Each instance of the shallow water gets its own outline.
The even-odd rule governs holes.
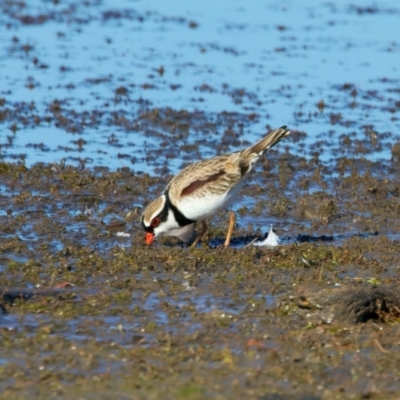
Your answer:
[[[58,162],[63,159],[76,165],[104,165],[114,169],[126,165],[133,169],[160,173],[145,154],[162,146],[166,151],[177,145],[198,144],[203,140],[219,143],[226,127],[215,123],[212,139],[203,125],[197,127],[192,117],[187,120],[188,135],[177,136],[171,127],[158,124],[149,127],[143,115],[146,111],[170,107],[175,110],[202,111],[204,120],[217,122],[221,112],[237,113],[228,121],[236,139],[221,149],[203,148],[194,156],[200,158],[243,147],[242,140],[253,142],[263,134],[266,126],[275,128],[284,124],[303,133],[280,147],[308,157],[316,151],[325,162],[339,155],[365,157],[372,160],[391,157],[391,144],[399,138],[399,70],[400,52],[398,19],[400,7],[396,1],[386,1],[378,6],[360,1],[317,4],[313,2],[244,2],[221,0],[217,5],[209,0],[194,4],[181,1],[151,3],[125,0],[116,4],[111,1],[73,2],[34,2],[20,9],[16,2],[13,8],[4,2],[1,22],[8,27],[0,37],[0,67],[4,72],[0,78],[1,96],[4,100],[0,109],[4,119],[1,154],[7,160],[24,159],[28,166],[36,162]],[[175,173],[181,166],[178,154],[163,160],[170,172]],[[249,122],[248,114],[257,114]]]

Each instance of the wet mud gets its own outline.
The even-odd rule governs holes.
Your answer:
[[[228,220],[226,212],[213,218],[208,243],[185,249],[175,238],[161,237],[152,248],[145,245],[139,223],[140,205],[145,203],[168,182],[170,176],[156,178],[124,168],[114,172],[104,168],[80,169],[62,164],[26,166],[0,163],[1,240],[0,245],[2,271],[0,324],[2,338],[1,365],[3,398],[19,398],[24,395],[61,397],[72,394],[89,398],[87,392],[104,399],[116,392],[127,398],[203,398],[217,395],[221,397],[274,398],[278,395],[311,398],[389,398],[400,390],[397,369],[400,358],[398,347],[400,300],[397,289],[400,245],[396,235],[400,221],[397,164],[396,158],[386,164],[341,158],[328,172],[318,162],[308,163],[301,157],[274,150],[250,178],[239,201],[238,217],[232,248],[220,251],[216,247],[223,242]],[[271,219],[284,244],[274,249],[247,246],[254,238],[263,236]],[[252,206],[245,206],[247,195],[258,201]],[[266,229],[255,229],[254,221],[262,222]],[[309,186],[325,188],[309,194]]]
[[[261,2],[247,3],[238,8],[199,10],[184,13],[177,2],[159,3],[157,11],[146,9],[141,2],[124,2],[119,8],[109,1],[72,1],[39,3],[0,1],[1,21],[6,29],[1,44],[0,105],[0,398],[159,399],[245,398],[258,400],[315,399],[396,399],[400,394],[399,349],[400,163],[398,49],[396,23],[389,23],[400,14],[397,3],[392,7],[325,3],[320,6],[269,5],[267,17],[256,12]],[[257,164],[233,207],[237,217],[231,248],[221,250],[229,221],[226,211],[213,217],[207,239],[195,247],[185,246],[174,237],[162,236],[150,247],[145,245],[139,221],[143,206],[159,195],[174,174],[191,162],[247,147],[271,129],[287,124],[292,133]],[[282,243],[273,249],[251,245],[265,237],[272,224]],[[269,38],[261,47],[260,37]]]

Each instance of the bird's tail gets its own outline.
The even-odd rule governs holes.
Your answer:
[[[290,133],[286,126],[282,126],[282,127],[269,133],[269,134],[257,143],[248,149],[249,153],[257,153],[261,155],[263,154],[279,142]]]

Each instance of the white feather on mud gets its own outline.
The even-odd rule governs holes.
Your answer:
[[[274,247],[278,246],[280,242],[280,238],[279,237],[273,230],[273,226],[271,225],[269,232],[266,238],[262,241],[253,243],[253,245],[258,246],[263,246]]]

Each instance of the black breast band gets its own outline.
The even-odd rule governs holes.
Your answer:
[[[181,227],[194,223],[195,221],[189,219],[184,216],[175,205],[173,205],[170,199],[169,195],[168,190],[163,193],[166,197],[166,203],[164,209],[169,209],[173,212],[175,219]]]

